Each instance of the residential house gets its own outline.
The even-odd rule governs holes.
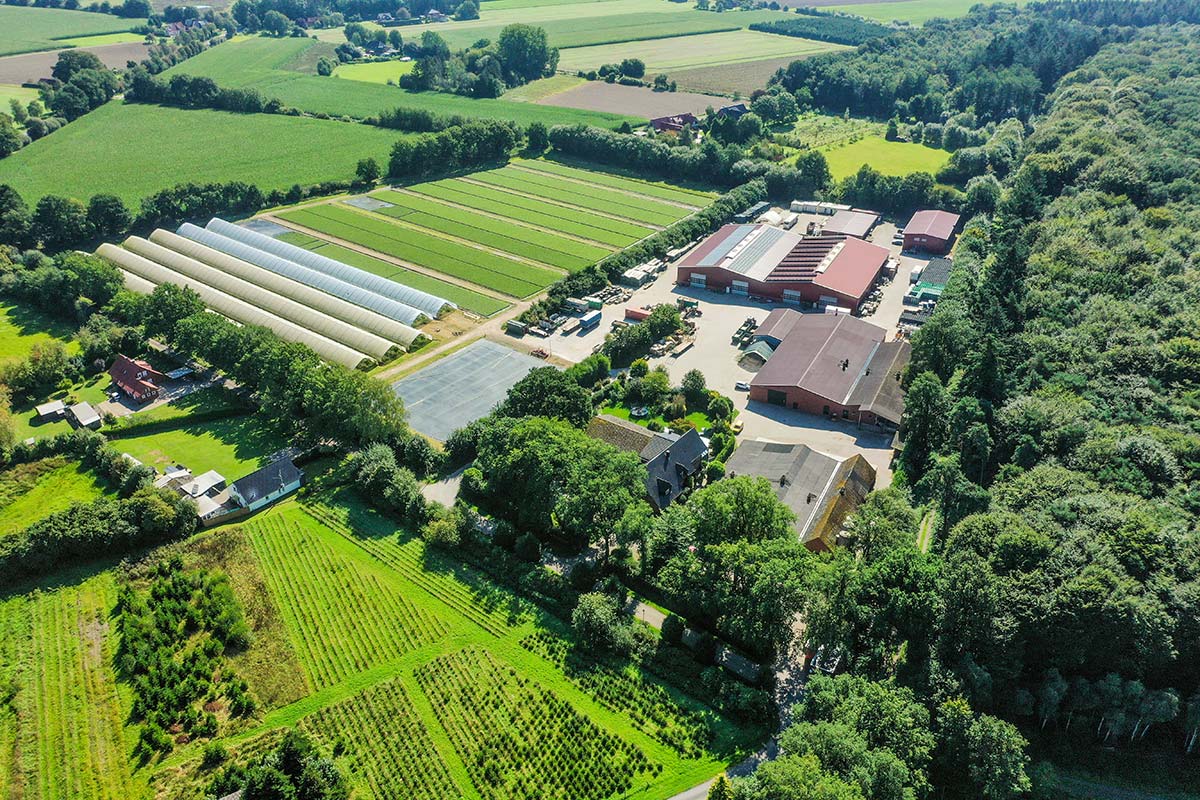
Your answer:
[[[671,115],[653,119],[650,120],[650,125],[656,133],[671,132],[681,132],[685,126],[697,127],[698,123],[697,117],[689,111],[681,114]]]
[[[234,482],[229,488],[230,498],[240,506],[250,511],[256,511],[295,491],[302,485],[303,473],[290,459],[284,458],[270,464]]]
[[[636,453],[646,468],[646,497],[656,510],[663,510],[692,487],[707,462],[708,447],[695,429],[679,434],[668,432],[655,432],[631,422],[605,413],[592,419],[587,428],[588,435],[628,452]]]
[[[109,374],[114,384],[129,397],[139,403],[145,403],[158,397],[163,383],[167,380],[167,376],[143,360],[130,358],[124,355],[118,355],[109,369]]]

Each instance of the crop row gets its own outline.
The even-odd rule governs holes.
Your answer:
[[[371,687],[349,699],[328,707],[304,719],[301,725],[326,742],[341,741],[345,746],[350,771],[364,780],[376,800],[445,800],[462,795],[399,679]]]
[[[292,618],[300,651],[315,684],[322,686],[334,685],[349,676],[399,657],[413,649],[441,638],[447,630],[440,620],[413,605],[393,588],[386,586],[375,576],[335,552],[327,543],[300,528],[295,522],[269,516],[256,524],[251,542],[273,592],[279,599],[279,606]]]
[[[529,798],[559,798],[563,800],[600,800],[629,790],[639,776],[657,774],[662,765],[652,765],[639,748],[598,727],[565,701],[505,665],[498,664],[488,653],[478,648],[469,648],[422,665],[416,672],[417,681],[433,705],[434,712],[449,735],[479,793],[488,800],[525,800]]]
[[[606,707],[624,715],[639,729],[673,749],[685,758],[701,758],[713,734],[704,714],[686,709],[661,685],[648,681],[632,666],[617,668],[571,651],[567,642],[544,631],[525,637],[520,643],[522,647],[545,658],[560,667],[568,679]]]
[[[607,256],[611,251],[605,248],[569,239],[554,233],[514,224],[510,221],[497,219],[443,204],[426,198],[384,190],[374,195],[394,205],[390,208],[380,208],[378,213],[403,219],[408,222],[571,271],[577,271]]]
[[[485,211],[521,222],[581,237],[606,245],[624,247],[653,233],[653,229],[633,223],[594,215],[580,209],[562,206],[527,197],[511,194],[500,189],[456,178],[411,186],[410,190],[428,196]]]
[[[511,602],[506,603],[489,596],[483,587],[470,587],[456,576],[430,571],[423,561],[422,543],[416,538],[401,543],[394,532],[371,526],[368,522],[355,520],[355,529],[365,535],[356,535],[346,519],[344,510],[319,503],[310,503],[305,506],[306,510],[315,520],[358,545],[387,566],[395,570],[418,587],[449,606],[472,622],[495,636],[502,636],[512,627],[524,621],[528,615],[524,608],[513,609],[504,607],[516,599],[504,592],[503,599]]]
[[[606,213],[637,222],[666,226],[688,215],[689,210],[647,198],[642,198],[599,187],[584,187],[553,175],[537,174],[511,167],[505,167],[501,169],[471,174],[471,179],[508,189],[522,191],[551,200],[568,203],[594,211]]]
[[[434,270],[466,280],[519,298],[533,295],[562,276],[557,271],[524,263],[436,236],[400,226],[377,217],[326,204],[283,212],[279,216],[304,226]]]
[[[597,185],[624,190],[646,196],[690,205],[698,209],[708,205],[717,196],[713,193],[704,192],[661,183],[656,183],[623,177],[609,173],[592,171],[569,166],[555,161],[518,159],[512,163],[528,169],[574,179]]]

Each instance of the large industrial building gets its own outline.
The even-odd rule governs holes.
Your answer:
[[[803,314],[791,309],[775,309],[756,331],[756,338],[767,343],[779,342],[763,367],[750,382],[750,399],[858,423],[896,427],[900,424],[904,403],[900,377],[911,356],[911,345],[906,341],[887,341],[884,329],[847,315]]]
[[[940,255],[950,251],[956,229],[960,220],[959,215],[939,210],[922,210],[915,213],[903,230],[903,246],[905,250],[920,251]]]
[[[853,310],[866,298],[888,263],[891,254],[887,249],[856,238],[843,235],[824,235],[809,237],[766,225],[730,224],[723,227],[687,254],[678,264],[677,284],[766,298],[786,303],[834,306]]]

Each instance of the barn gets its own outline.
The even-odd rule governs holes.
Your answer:
[[[728,224],[698,245],[678,263],[676,284],[765,298],[785,303],[843,307],[853,310],[864,300],[884,270],[891,254],[884,248],[846,235],[824,235],[809,237],[766,225]]]
[[[802,314],[786,308],[782,313],[790,318],[772,320],[773,330],[788,329],[780,345],[750,383],[750,399],[787,407],[809,413],[866,424],[897,427],[901,420],[904,402],[900,379],[911,353],[911,345],[906,341],[886,341],[886,330],[847,315]]]
[[[922,210],[916,212],[905,227],[903,233],[903,246],[905,250],[919,251],[940,255],[949,252],[960,219],[959,215],[940,210]]]

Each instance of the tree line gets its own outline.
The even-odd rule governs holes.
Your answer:
[[[810,12],[787,19],[751,23],[750,29],[764,32],[855,46],[860,45],[872,39],[890,34],[892,29],[884,25],[858,17],[821,13],[817,10],[799,9]]]

